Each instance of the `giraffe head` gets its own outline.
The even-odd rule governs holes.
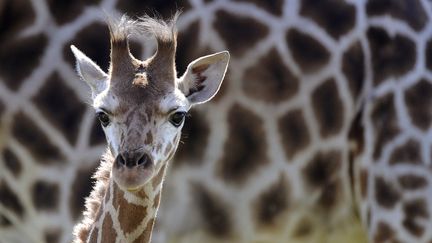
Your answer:
[[[175,63],[176,40],[175,17],[170,22],[143,17],[135,21],[123,17],[118,21],[110,21],[111,62],[109,72],[105,73],[98,65],[75,47],[70,46],[77,60],[77,70],[82,79],[90,86],[92,93],[93,105],[105,133],[111,153],[115,158],[112,169],[112,175],[114,180],[122,189],[131,190],[139,189],[149,181],[173,155],[177,147],[185,116],[190,108],[194,105],[203,103],[209,100],[217,93],[225,74],[230,54],[226,51],[202,57],[190,63],[183,77],[177,78]],[[157,51],[151,58],[142,61],[132,56],[129,49],[128,38],[131,33],[153,34],[157,41]]]

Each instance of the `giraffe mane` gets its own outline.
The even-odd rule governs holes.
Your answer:
[[[141,33],[146,34],[151,34],[155,37],[159,44],[164,43],[170,44],[175,46],[176,40],[176,35],[177,31],[175,25],[178,18],[180,12],[176,12],[173,17],[169,21],[165,21],[159,18],[153,18],[147,15],[142,16],[136,24]]]
[[[126,43],[128,38],[133,34],[137,34],[147,36],[147,37],[152,36],[157,40],[158,46],[158,50],[164,47],[173,48],[175,51],[177,34],[176,23],[180,12],[176,12],[170,20],[166,21],[160,18],[156,18],[145,15],[141,17],[140,16],[137,20],[133,20],[125,14],[119,19],[115,19],[107,16],[107,22],[110,32],[110,38],[112,42],[117,43]]]
[[[90,232],[92,225],[95,221],[100,208],[104,197],[109,187],[109,183],[111,175],[111,171],[114,158],[110,150],[108,148],[102,157],[100,165],[92,177],[96,182],[90,194],[86,199],[85,204],[85,210],[83,213],[83,219],[80,223],[75,226],[74,230],[74,234],[77,238],[78,242],[86,242],[88,236]]]
[[[130,19],[127,15],[123,15],[120,19],[117,19],[107,16],[107,22],[110,33],[110,37],[111,41],[116,42],[121,42],[126,41],[129,36],[135,31],[136,27],[136,22],[138,21]]]

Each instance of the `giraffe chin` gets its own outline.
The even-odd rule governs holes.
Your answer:
[[[114,180],[121,189],[126,190],[132,192],[137,191],[143,187],[146,183],[150,181],[153,176],[154,172],[154,167],[146,168],[139,166],[133,168],[129,168],[124,166],[122,167],[114,167],[112,172]]]

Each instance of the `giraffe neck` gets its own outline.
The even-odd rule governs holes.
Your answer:
[[[167,165],[163,165],[158,174],[137,191],[129,191],[121,189],[110,176],[108,187],[103,198],[101,198],[100,206],[94,222],[90,229],[87,242],[119,242],[150,242],[153,228],[159,204],[163,181]]]

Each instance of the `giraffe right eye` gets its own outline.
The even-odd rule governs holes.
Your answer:
[[[176,127],[178,127],[182,124],[187,113],[185,112],[176,112],[171,115],[169,121],[170,119],[171,124]]]
[[[99,120],[101,123],[103,127],[104,127],[108,126],[110,122],[110,118],[109,117],[106,113],[102,112],[98,112],[96,115]]]

